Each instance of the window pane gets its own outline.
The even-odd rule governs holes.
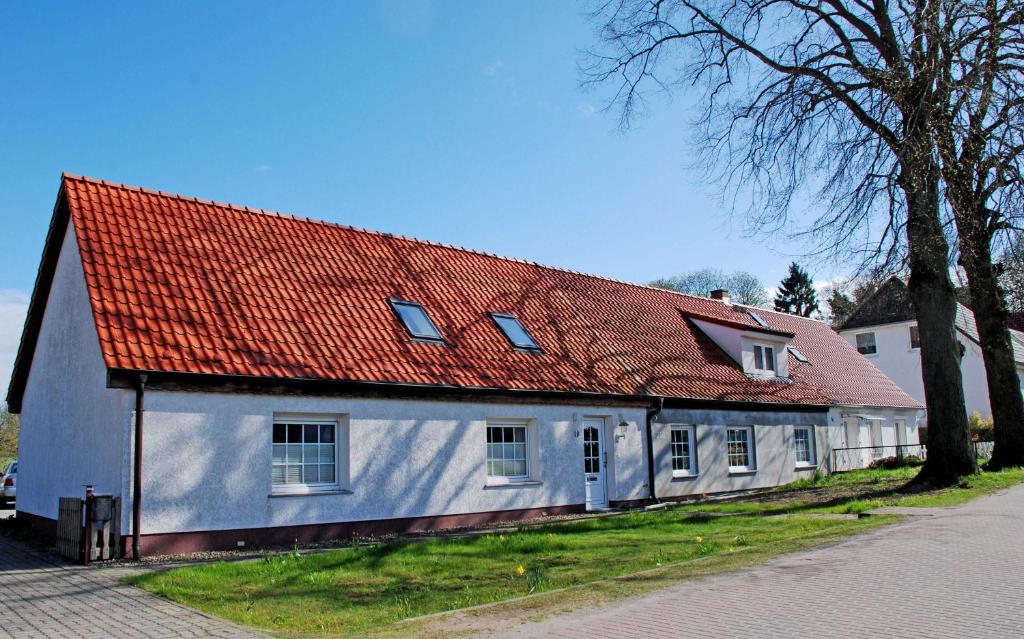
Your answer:
[[[287,439],[288,443],[301,443],[302,430],[301,425],[297,424],[287,424]]]
[[[276,466],[276,465],[272,467],[272,483],[276,485],[285,483],[285,466]]]
[[[334,439],[335,427],[333,424],[325,424],[320,426],[320,443],[334,443]]]
[[[286,448],[287,460],[290,463],[301,463],[302,459],[302,446],[289,444]]]
[[[330,463],[334,463],[334,446],[329,444],[321,444],[319,448],[319,461],[321,464]]]
[[[272,446],[272,463],[278,464],[279,463],[284,463],[286,460],[286,445],[278,445],[276,444]]]
[[[529,335],[516,318],[502,315],[492,314],[494,320],[512,344],[521,348],[531,348],[535,349],[539,347],[535,340]]]
[[[513,428],[514,442],[525,442],[525,428]]]
[[[304,443],[314,443],[318,442],[319,426],[315,424],[308,424],[304,426]]]
[[[403,322],[406,328],[412,336],[428,339],[441,339],[441,335],[431,321],[423,308],[419,305],[414,303],[400,302],[393,302],[393,305]]]
[[[762,370],[764,369],[763,347],[755,345],[754,347],[755,365],[755,369]]]
[[[920,340],[919,329],[917,325],[909,327],[910,335],[911,348],[920,348]]]
[[[286,442],[286,428],[284,424],[273,424],[273,435],[272,442],[276,444],[282,444]]]
[[[764,351],[765,357],[765,370],[775,371],[774,352],[773,348],[769,347],[765,347]]]
[[[320,481],[323,483],[333,483],[335,480],[335,467],[333,463],[331,464],[320,464]]]
[[[319,463],[319,457],[318,446],[315,444],[310,445],[308,444],[303,446],[303,456],[304,454],[303,463]]]
[[[304,483],[309,484],[319,483],[319,464],[308,464],[303,467],[303,479]]]
[[[285,474],[285,483],[292,484],[297,484],[302,483],[302,465],[290,465],[286,467]]]

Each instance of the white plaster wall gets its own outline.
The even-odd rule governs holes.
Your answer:
[[[610,500],[640,499],[647,495],[645,456],[642,440],[645,409],[521,404],[501,404],[202,393],[176,393],[147,390],[143,458],[143,533],[232,529],[454,514],[584,504],[582,441],[576,434],[584,417],[602,417],[606,419],[605,442],[609,456],[608,489]],[[274,413],[346,415],[349,426],[350,494],[271,496],[271,438]],[[496,487],[486,486],[486,425],[488,419],[536,420],[538,466],[532,472],[539,485]]]
[[[911,349],[909,328],[917,322],[911,321],[881,326],[844,331],[840,334],[856,348],[856,335],[860,333],[875,332],[877,354],[864,356],[911,396],[921,402],[925,401],[922,376],[922,367],[919,349]],[[966,409],[969,414],[976,411],[986,418],[991,416],[986,375],[980,347],[958,331],[957,338],[966,348],[961,364]]]
[[[959,341],[965,345],[965,354],[961,361],[961,366],[966,407],[968,416],[977,411],[984,418],[991,418],[991,408],[982,351],[979,345],[958,332],[957,337]]]
[[[880,418],[881,446],[895,446],[897,442],[896,420],[905,420],[907,431],[906,445],[913,446],[920,444],[919,427],[924,425],[924,411],[917,409],[900,409],[856,406],[832,407],[828,413],[829,433],[828,444],[823,456],[819,461],[823,467],[832,468],[832,450],[873,445],[871,424],[874,420],[861,419],[860,414]],[[840,451],[836,459],[837,469],[842,470],[866,466],[873,461],[870,449],[861,451]],[[895,448],[881,451],[883,457],[893,456],[896,452]],[[915,450],[911,449],[906,452],[914,455]],[[849,438],[851,430],[854,435],[853,439]],[[853,427],[848,431],[847,423]]]
[[[813,474],[815,468],[796,468],[793,428],[797,426],[811,426],[815,428],[816,459],[820,465],[826,457],[829,429],[826,412],[808,413],[779,411],[773,413],[737,411],[687,409],[664,410],[653,427],[657,494],[660,498],[727,492],[769,487],[788,483],[800,477]],[[728,426],[754,426],[756,472],[735,474],[729,472],[726,450],[726,431]],[[695,425],[698,475],[691,477],[673,477],[671,463],[671,425]]]
[[[94,484],[96,492],[121,495],[125,478],[121,471],[126,457],[126,433],[130,425],[132,396],[130,392],[106,388],[106,373],[85,285],[84,275],[73,228],[69,225],[60,254],[23,400],[19,445],[18,510],[50,518],[57,518],[59,496],[84,496],[83,484]]]
[[[743,331],[730,327],[701,320],[691,318],[691,321],[717,345],[736,362],[742,365],[742,337]]]

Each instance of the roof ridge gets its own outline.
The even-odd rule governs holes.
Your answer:
[[[571,274],[658,292],[670,294],[703,301],[720,301],[710,298],[610,277],[508,256],[468,247],[366,228],[293,214],[206,199],[115,182],[63,172],[62,179],[78,180],[94,184],[144,193],[172,199],[199,203],[251,214],[275,217],[348,230],[376,236],[400,239],[435,247],[445,248],[537,267],[553,271]]]

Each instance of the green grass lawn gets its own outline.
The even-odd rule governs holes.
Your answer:
[[[666,576],[676,579],[762,562],[779,553],[800,549],[890,522],[892,518],[834,519],[803,517],[773,518],[760,515],[860,511],[880,505],[947,506],[1024,480],[1024,470],[988,473],[969,479],[963,487],[914,495],[894,493],[914,476],[916,468],[887,471],[860,471],[787,486],[763,495],[727,503],[681,506],[664,511],[646,512],[532,528],[518,533],[383,544],[308,554],[297,552],[248,561],[211,563],[130,577],[131,582],[178,602],[239,623],[295,636],[339,635],[352,636],[393,632],[392,622],[416,616],[488,603],[654,569],[654,573],[628,580],[632,585],[604,589],[614,597],[663,584]],[[712,517],[694,510],[736,512],[740,517]],[[562,593],[563,604],[575,595]]]
[[[176,601],[240,623],[268,629],[317,634],[362,635],[376,627],[413,616],[471,606],[630,573],[715,554],[742,552],[746,548],[790,538],[832,536],[839,528],[853,532],[864,526],[861,522],[812,519],[712,518],[672,511],[634,514],[556,525],[510,534],[377,545],[310,554],[293,553],[244,562],[222,562],[136,576],[130,581]]]
[[[721,503],[685,505],[680,508],[688,512],[728,512],[766,515],[804,513],[858,513],[885,506],[938,507],[955,505],[985,494],[1024,482],[1024,469],[1018,468],[995,472],[985,472],[963,479],[958,486],[940,489],[915,491],[905,489],[920,469],[916,467],[906,467],[892,470],[868,469],[801,480],[755,497]]]

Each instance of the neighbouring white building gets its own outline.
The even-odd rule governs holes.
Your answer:
[[[923,403],[924,394],[917,324],[908,287],[899,277],[893,277],[888,280],[870,297],[855,310],[839,329],[840,334],[867,359],[894,381],[911,396]],[[973,314],[965,305],[958,304],[956,321],[957,339],[962,349],[961,366],[967,414],[976,412],[985,418],[991,418],[991,411],[986,374],[978,333]],[[1024,379],[1024,333],[1011,329],[1018,376]]]
[[[833,468],[834,450],[877,441],[916,443],[921,406],[822,322],[730,304],[726,296],[699,298],[423,241],[66,175],[62,181],[7,399],[21,418],[17,514],[52,536],[60,497],[80,495],[84,483],[123,499],[121,530],[146,554],[330,539],[358,533],[422,530],[769,487]],[[622,259],[641,247],[624,246],[608,259]]]

